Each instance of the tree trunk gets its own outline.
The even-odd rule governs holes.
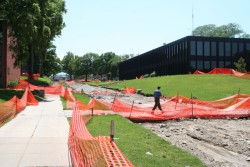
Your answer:
[[[40,59],[39,72],[41,77],[43,77],[44,73],[43,71],[44,57],[45,53],[44,52],[41,56],[40,54]]]
[[[87,82],[87,74],[85,74],[85,82]]]
[[[33,79],[33,76],[32,76],[34,73],[34,54],[33,45],[31,44],[30,43],[28,47],[29,51],[29,66],[28,64],[29,68],[29,79]]]

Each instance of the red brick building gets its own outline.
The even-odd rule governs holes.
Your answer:
[[[7,87],[11,81],[18,81],[20,77],[20,68],[18,67],[14,67],[14,62],[13,55],[14,53],[10,51],[9,46],[12,38],[8,37],[8,32],[6,24],[6,20],[0,20],[0,87]]]

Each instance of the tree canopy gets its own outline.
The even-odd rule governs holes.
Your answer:
[[[214,37],[225,37],[236,38],[234,37],[243,38],[250,38],[250,35],[243,31],[239,25],[235,23],[230,23],[226,25],[217,26],[213,24],[209,24],[197,27],[196,29],[192,31],[192,35],[197,36]]]
[[[16,60],[15,64],[18,65],[24,63],[29,65],[29,72],[32,73],[34,72],[34,61],[39,61],[38,65],[43,66],[44,62],[46,58],[46,52],[47,52],[51,42],[57,36],[61,34],[61,30],[65,27],[63,20],[63,14],[66,13],[65,4],[65,0],[28,0],[30,1],[19,0],[15,1],[11,0],[6,0],[0,4],[0,17],[7,20],[7,24],[9,28],[9,34],[12,38],[11,46],[10,48],[16,53],[15,56]],[[44,68],[40,68],[41,71]]]
[[[86,82],[87,81],[89,76],[98,77],[96,78],[104,79],[103,77],[105,74],[105,79],[113,79],[118,77],[118,64],[122,61],[126,60],[134,56],[132,55],[127,55],[119,56],[112,52],[109,52],[99,55],[95,53],[87,53],[82,56],[78,56],[73,54],[72,52],[68,52],[64,57],[62,61],[62,69],[69,74],[77,78],[84,78]]]

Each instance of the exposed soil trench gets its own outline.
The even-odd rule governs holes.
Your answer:
[[[162,138],[200,158],[207,166],[216,167],[250,167],[250,118],[243,119],[195,119],[171,120],[159,123],[151,123],[147,122],[143,123],[138,123],[142,126],[150,130]],[[153,97],[145,97],[140,95],[134,94],[136,95],[117,95],[117,97],[125,101],[132,103],[133,101],[136,103],[144,103],[153,102]],[[105,91],[105,88],[96,88],[85,85],[75,84],[70,86],[78,90],[83,89],[87,93],[94,91]],[[95,99],[96,98],[111,102],[115,95],[95,95]]]

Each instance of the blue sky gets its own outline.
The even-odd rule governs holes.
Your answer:
[[[168,43],[191,34],[192,28],[192,7],[194,18],[194,28],[200,26],[207,24],[214,24],[218,26],[230,23],[238,23],[246,33],[250,34],[250,23],[249,19],[250,13],[250,0],[162,0],[66,0],[66,4],[67,12],[64,16],[64,21],[67,25],[62,31],[61,36],[57,37],[54,42],[57,48],[57,56],[62,59],[68,51],[72,52],[77,55],[81,56],[89,52],[100,54],[107,52],[113,52],[118,55],[131,54],[141,54],[158,47],[164,43]]]

